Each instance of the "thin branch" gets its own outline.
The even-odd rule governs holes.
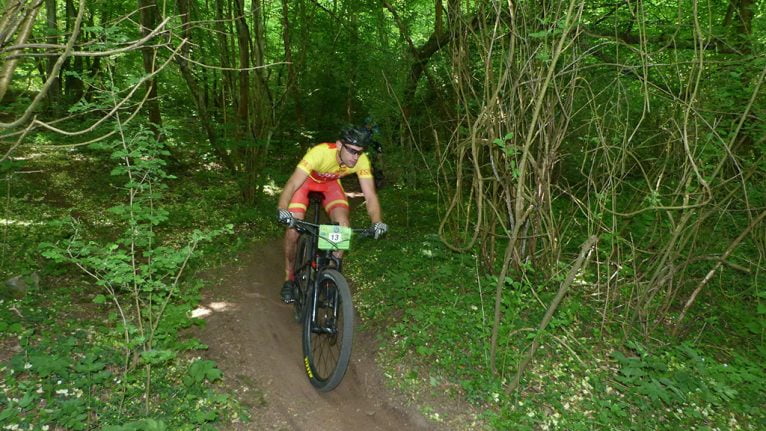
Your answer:
[[[129,45],[119,48],[103,51],[71,51],[68,56],[77,57],[105,57],[132,51],[142,47],[150,40],[159,35],[166,34],[170,34],[166,31],[162,31],[165,26],[171,18],[166,18],[153,30],[143,38],[133,41]],[[53,44],[47,44],[41,43],[39,44],[28,44],[13,46],[0,50],[0,53],[7,51],[23,49],[65,49],[65,46]],[[7,57],[5,58],[24,57],[45,57],[58,55],[54,53],[26,53]]]
[[[4,123],[0,122],[0,129],[17,127],[27,121],[38,104],[46,97],[48,92],[54,81],[58,79],[59,71],[66,60],[70,55],[79,34],[81,24],[85,9],[85,0],[80,0],[78,14],[74,23],[72,34],[66,46],[64,51],[52,68],[48,78],[36,96],[27,108],[22,116],[15,121],[8,123]]]
[[[537,331],[538,336],[533,342],[531,347],[518,367],[516,375],[513,381],[508,388],[508,392],[514,392],[519,386],[520,380],[522,375],[531,361],[539,345],[539,336],[547,327],[559,305],[568,291],[575,277],[587,263],[587,260],[591,255],[592,250],[598,239],[596,236],[592,236],[584,242],[577,258],[570,270],[566,278],[562,283],[556,296],[551,303],[539,325]]]
[[[84,134],[93,131],[100,125],[113,116],[135,93],[141,86],[145,82],[151,79],[162,71],[173,59],[174,55],[180,51],[184,43],[182,40],[182,43],[177,47],[173,53],[160,67],[150,74],[146,75],[134,85],[130,92],[104,116],[96,122],[87,128],[72,132],[70,132],[54,127],[47,123],[37,120],[36,119],[33,123],[49,130],[68,136],[75,136]]]
[[[281,62],[271,63],[266,65],[249,67],[245,68],[231,67],[224,67],[208,65],[192,59],[182,54],[174,54],[186,61],[204,68],[215,70],[228,71],[249,71],[261,69],[265,69],[271,67],[288,64],[290,64],[286,62]]]
[[[675,323],[673,334],[677,335],[682,322],[688,311],[695,301],[698,295],[728,258],[735,249],[766,216],[766,211],[763,211],[760,215],[753,220],[740,234],[736,239],[732,241],[713,268],[709,271],[692,293],[685,304],[678,318]]]

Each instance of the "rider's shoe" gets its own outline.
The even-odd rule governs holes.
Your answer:
[[[293,291],[293,281],[286,281],[285,282],[281,289],[281,298],[284,303],[289,304],[294,302]]]

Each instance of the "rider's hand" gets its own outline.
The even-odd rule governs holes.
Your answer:
[[[388,227],[385,223],[381,222],[376,222],[378,223],[373,224],[372,228],[374,233],[374,235],[373,235],[375,239],[379,239],[381,237],[388,231]]]
[[[295,220],[291,212],[285,209],[279,208],[278,211],[277,218],[278,222],[279,222],[286,225],[290,227],[293,227]]]

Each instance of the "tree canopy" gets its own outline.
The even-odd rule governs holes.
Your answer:
[[[192,0],[5,0],[0,19],[0,170],[7,187],[6,208],[25,205],[23,187],[11,189],[12,180],[36,166],[30,153],[54,152],[73,165],[84,156],[125,181],[108,180],[128,201],[115,207],[107,198],[97,204],[117,220],[105,227],[78,225],[78,212],[95,211],[74,200],[67,215],[76,222],[45,255],[90,273],[124,315],[125,351],[149,355],[148,365],[165,363],[152,341],[197,246],[270,216],[275,193],[306,147],[335,139],[344,124],[375,124],[384,152],[376,156],[376,168],[387,173],[382,202],[394,237],[421,242],[429,253],[401,246],[427,263],[436,249],[444,258],[433,277],[471,267],[475,274],[459,292],[488,302],[474,347],[476,375],[454,373],[447,378],[462,381],[462,394],[485,401],[506,393],[497,424],[505,423],[543,344],[572,335],[561,320],[587,318],[588,335],[609,350],[623,390],[633,390],[667,406],[687,402],[694,390],[652,360],[683,357],[695,363],[700,347],[691,345],[712,325],[727,345],[720,357],[734,358],[749,351],[756,362],[766,359],[766,296],[760,283],[766,252],[766,88],[766,5],[758,0],[600,2],[589,0],[500,1]],[[174,192],[176,181],[198,181],[200,172],[213,172],[233,182],[237,215],[172,218],[157,203]],[[359,300],[375,302],[369,317],[387,321],[398,315],[367,292]],[[182,240],[160,233],[159,226],[183,219],[174,228],[203,229]],[[40,266],[34,257],[1,267],[6,278]],[[651,356],[638,341],[660,339],[666,356]],[[461,354],[432,350],[422,343],[419,356]],[[30,238],[22,249],[36,249],[42,238]],[[749,405],[735,404],[737,414],[750,415]],[[418,266],[385,266],[418,274]],[[716,393],[714,405],[737,398]],[[470,315],[473,305],[465,303],[457,314]],[[418,326],[419,310],[404,315]],[[525,309],[525,302],[539,302],[541,310]],[[87,241],[103,240],[100,253]],[[160,287],[146,280],[175,280]],[[19,256],[5,247],[3,259]],[[450,306],[426,303],[421,310]],[[532,334],[517,343],[518,331]],[[763,389],[749,394],[762,401]],[[7,240],[11,217],[4,217]]]

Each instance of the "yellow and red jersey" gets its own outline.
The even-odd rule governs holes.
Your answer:
[[[356,173],[359,178],[373,178],[370,161],[366,154],[361,154],[355,166],[351,167],[339,164],[337,155],[338,147],[336,143],[322,143],[310,148],[297,167],[305,172],[309,175],[309,179],[317,183],[324,183],[337,180],[340,178],[350,174]]]

